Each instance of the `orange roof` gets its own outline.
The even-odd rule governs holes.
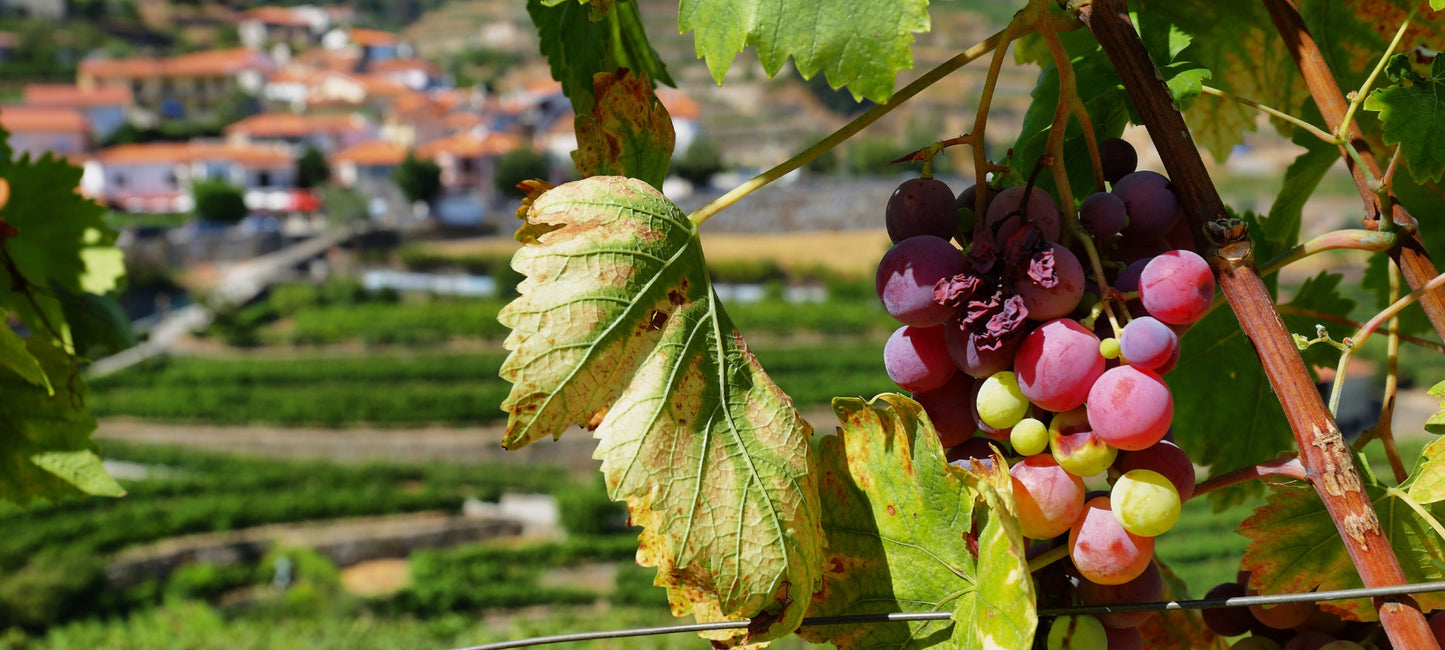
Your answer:
[[[268,79],[268,83],[309,83],[313,77],[318,73],[314,70],[310,70],[293,67],[286,67],[272,74]]]
[[[392,165],[399,164],[406,158],[406,151],[401,147],[393,143],[382,140],[373,140],[352,146],[333,155],[332,159],[333,163],[348,162],[360,165]]]
[[[527,82],[524,86],[524,90],[529,93],[544,95],[556,94],[562,92],[562,86],[561,82],[548,78],[542,78]]]
[[[349,33],[349,39],[352,43],[363,46],[394,46],[399,42],[399,38],[395,34],[379,30],[356,28],[352,28]]]
[[[442,122],[445,127],[455,130],[461,130],[470,129],[482,125],[485,119],[479,114],[468,112],[456,112],[447,115],[443,118]]]
[[[388,77],[373,75],[357,75],[356,77],[361,83],[368,96],[390,96],[394,97],[404,95],[412,92],[410,88],[404,84]]]
[[[80,70],[83,75],[106,78],[123,77],[127,78],[149,76],[194,76],[229,75],[251,67],[269,66],[269,61],[259,52],[244,48],[236,48],[225,50],[210,50],[168,58],[87,59],[81,62]]]
[[[697,120],[701,117],[702,107],[698,102],[679,90],[665,87],[658,87],[655,92],[661,102],[672,118],[676,119]]]
[[[297,65],[318,69],[326,69],[348,71],[354,70],[361,59],[361,54],[355,51],[343,50],[328,50],[320,48],[314,48],[303,51],[292,58]]]
[[[103,164],[162,164],[171,163],[180,164],[208,160],[225,160],[251,167],[280,167],[294,164],[294,158],[287,147],[253,144],[203,142],[158,142],[121,145],[102,150],[95,157]]]
[[[377,74],[398,73],[419,70],[433,76],[440,76],[440,69],[436,64],[420,59],[389,59],[370,63],[368,69],[372,73]]]
[[[298,137],[318,133],[337,133],[363,130],[365,126],[365,119],[355,114],[313,114],[301,115],[289,113],[265,113],[245,118],[226,127],[225,132],[228,136],[239,133],[261,138],[290,137]]]
[[[310,23],[301,15],[286,7],[274,6],[260,6],[242,13],[238,16],[239,20],[254,20],[269,25],[277,25],[299,27],[310,27]]]
[[[122,85],[105,85],[86,90],[74,85],[58,84],[26,84],[23,93],[24,103],[33,106],[53,106],[86,107],[101,105],[128,105],[134,102],[130,87]]]
[[[76,110],[65,108],[22,106],[7,106],[0,109],[0,126],[11,132],[89,132],[89,125],[84,116]]]
[[[522,143],[522,137],[508,133],[493,133],[482,137],[470,132],[463,132],[426,143],[416,148],[417,156],[421,158],[432,158],[444,152],[459,157],[479,157],[489,155],[497,155],[515,150]]]

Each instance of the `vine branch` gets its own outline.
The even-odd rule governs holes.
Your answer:
[[[1249,466],[1209,478],[1196,486],[1191,499],[1231,486],[1253,480],[1269,477],[1281,477],[1302,480],[1308,480],[1307,471],[1294,454],[1290,456]]]
[[[1252,261],[1252,247],[1242,222],[1230,219],[1173,98],[1134,28],[1122,0],[1084,0],[1074,7],[1082,21],[1091,29],[1120,76],[1127,93],[1144,121],[1179,197],[1199,249],[1206,252],[1224,294],[1258,353],[1271,386],[1280,400],[1300,450],[1300,459],[1339,532],[1348,552],[1366,586],[1404,585],[1407,580],[1366,494],[1339,429],[1327,410]],[[1414,600],[1376,600],[1380,618],[1395,647],[1439,648]]]

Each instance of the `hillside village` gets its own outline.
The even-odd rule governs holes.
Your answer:
[[[84,168],[82,192],[116,211],[135,214],[187,214],[195,209],[193,189],[198,183],[220,181],[239,189],[252,216],[310,220],[327,211],[317,179],[303,178],[297,162],[312,149],[325,160],[331,183],[361,198],[371,219],[430,218],[454,226],[480,226],[507,201],[493,177],[500,158],[533,151],[563,162],[576,146],[572,111],[558,83],[543,75],[523,80],[505,92],[489,92],[482,86],[456,87],[436,63],[417,57],[415,47],[394,33],[353,26],[357,16],[346,6],[263,6],[237,12],[231,18],[240,46],[164,57],[88,57],[80,62],[74,84],[32,83],[24,86],[21,101],[0,106],[0,121],[16,154],[52,153]],[[431,201],[408,202],[396,182],[395,170],[410,156],[440,168],[440,191]],[[119,134],[240,117],[225,125],[221,137],[113,144]],[[700,104],[678,91],[664,87],[658,91],[675,124],[679,154],[697,133]],[[564,180],[566,165],[550,164],[552,180]]]

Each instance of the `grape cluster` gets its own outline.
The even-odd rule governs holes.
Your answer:
[[[923,406],[953,462],[991,462],[994,446],[1009,460],[1022,531],[1040,549],[1067,544],[1069,597],[1085,605],[1158,600],[1164,584],[1153,561],[1154,538],[1174,525],[1196,482],[1192,463],[1169,438],[1174,402],[1162,377],[1179,361],[1179,336],[1210,309],[1216,284],[1207,262],[1192,250],[1192,237],[1167,178],[1151,171],[1134,171],[1137,158],[1129,143],[1115,139],[1100,146],[1110,190],[1086,197],[1078,207],[1078,228],[1067,228],[1055,198],[1028,185],[995,191],[971,186],[955,199],[946,185],[935,178],[904,181],[886,205],[887,230],[895,245],[880,260],[875,289],[888,313],[903,324],[884,346],[884,364],[889,376]],[[1136,628],[1147,612],[1061,619],[1051,628],[1063,638],[1049,647],[1142,647]],[[1085,237],[1099,251],[1105,278],[1090,271]],[[1089,493],[1084,479],[1105,475],[1109,490]],[[1117,317],[1099,316],[1106,300]],[[984,191],[983,213],[976,213],[978,191]],[[1075,638],[1108,639],[1105,646]]]
[[[1216,633],[1228,637],[1240,637],[1230,648],[1245,650],[1362,650],[1367,647],[1389,647],[1382,626],[1377,622],[1347,621],[1313,603],[1293,603],[1267,607],[1257,606],[1208,609],[1202,611],[1205,624]],[[1255,595],[1255,591],[1247,586],[1250,573],[1240,571],[1236,581],[1219,584],[1206,593],[1206,599],[1221,599]],[[1445,645],[1445,611],[1437,611],[1427,619],[1437,643]]]

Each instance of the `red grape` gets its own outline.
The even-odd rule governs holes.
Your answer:
[[[914,392],[930,391],[944,386],[957,371],[947,353],[942,326],[922,327],[902,326],[891,335],[884,348],[884,364],[889,377],[903,389]]]
[[[1173,412],[1172,397],[1167,386],[1159,376],[1151,371],[1126,365],[1107,370],[1098,379],[1089,391],[1087,403],[1088,419],[1097,435],[1111,445],[1122,450],[1142,450],[1160,441],[1171,424]]]
[[[1208,310],[1213,300],[1215,281],[1207,262],[1197,254],[1186,250],[1173,250],[1154,257],[1146,266],[1140,277],[1140,295],[1144,306],[1152,316],[1165,323],[1173,325],[1188,325],[1200,319]]]
[[[975,433],[976,429],[970,403],[974,380],[966,374],[955,372],[945,384],[938,388],[928,391],[915,392],[912,396],[924,409],[935,428],[943,447],[948,448],[961,444]]]
[[[1051,274],[1035,277],[1032,270],[1014,282],[1014,289],[1023,300],[1030,320],[1045,321],[1066,316],[1078,306],[1084,291],[1084,272],[1080,261],[1066,248],[1056,243],[1050,243],[1046,249],[1052,256]],[[1031,262],[1031,270],[1037,261],[1046,257],[1044,252],[1035,254]],[[1044,286],[1046,282],[1052,282],[1051,286]]]
[[[1110,500],[1106,495],[1088,500],[1083,516],[1071,527],[1069,538],[1070,557],[1083,578],[1104,585],[1118,585],[1135,579],[1147,569],[1153,557],[1154,538],[1135,535],[1123,529],[1110,509]]]
[[[1090,388],[1104,371],[1104,360],[1099,350],[1100,339],[1073,320],[1057,319],[1041,325],[1026,336],[1015,357],[1014,365],[1021,392],[1035,405],[1051,411],[1067,411],[1083,404],[1088,396]]]
[[[1163,594],[1163,578],[1156,564],[1151,561],[1147,568],[1138,577],[1117,585],[1101,585],[1088,580],[1081,580],[1077,592],[1081,605],[1088,606],[1145,603],[1160,601]],[[1153,611],[1132,611],[1101,614],[1096,615],[1107,627],[1122,628],[1135,628],[1153,615]]]
[[[1039,454],[1025,458],[1010,469],[1014,495],[1018,505],[1020,526],[1024,536],[1033,539],[1050,539],[1067,531],[1084,511],[1084,485],[1081,479],[1065,471],[1049,455]]]
[[[941,323],[954,313],[955,309],[934,301],[934,288],[939,280],[962,273],[965,269],[962,253],[946,240],[931,236],[919,236],[907,239],[892,247],[881,259],[876,278],[875,289],[887,312],[905,325],[924,327]]]
[[[1127,223],[1127,212],[1123,201],[1110,192],[1097,192],[1084,199],[1079,208],[1079,221],[1087,233],[1096,238],[1103,239],[1117,234]]]
[[[885,219],[887,231],[892,241],[897,243],[914,236],[923,235],[932,235],[946,240],[954,235],[958,220],[953,191],[943,182],[936,179],[913,178],[905,181],[898,187],[888,201],[885,212]]]
[[[978,335],[965,330],[959,318],[952,318],[944,323],[947,350],[957,367],[970,376],[982,379],[1012,366],[1016,352],[1025,337],[1016,335],[1005,338],[995,350],[978,348]]]
[[[1145,316],[1133,320],[1124,326],[1119,340],[1120,350],[1128,363],[1139,368],[1157,371],[1173,359],[1177,360],[1179,349],[1178,336],[1166,325],[1153,317]]]
[[[1026,219],[1038,227],[1044,239],[1048,241],[1058,241],[1062,232],[1062,222],[1057,203],[1043,190],[1035,188],[1028,194],[1028,201],[1026,210],[1022,207],[1026,187],[1019,186],[1005,189],[991,198],[983,224],[984,229],[1000,228],[997,240],[1001,241],[1006,238],[1007,233],[1002,230],[1003,223],[1010,215],[1023,212]]]
[[[1249,631],[1255,620],[1246,607],[1215,607],[1201,610],[1202,616],[1207,627],[1219,635],[1229,637],[1241,635]],[[1208,600],[1225,599],[1245,596],[1245,585],[1230,582],[1220,584],[1208,591],[1204,598]]]
[[[1129,222],[1122,232],[1126,237],[1137,239],[1162,236],[1173,227],[1179,217],[1179,205],[1177,197],[1169,186],[1169,180],[1161,174],[1151,171],[1136,171],[1123,177],[1113,185],[1112,190],[1125,204]]]

